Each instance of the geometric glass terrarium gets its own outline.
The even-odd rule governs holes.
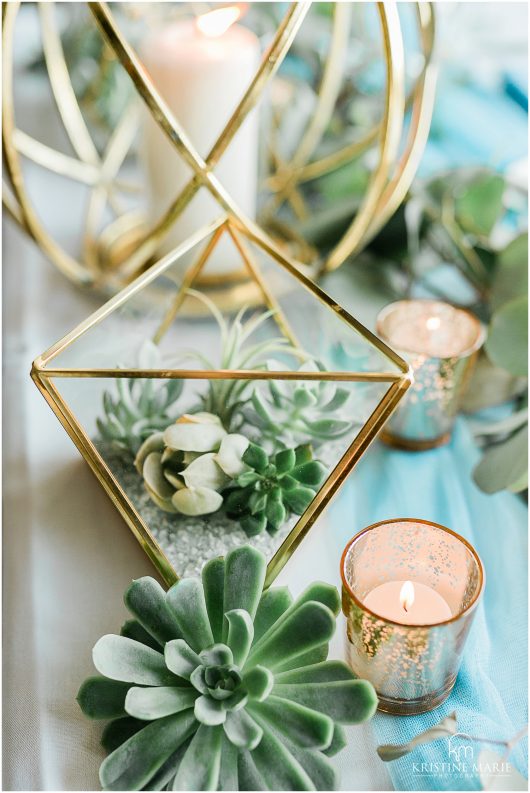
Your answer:
[[[411,382],[408,365],[312,282],[268,239],[224,216],[159,261],[33,363],[33,379],[168,585],[181,576],[198,574],[207,559],[249,542],[264,551],[268,562],[267,584],[275,577],[384,424]],[[223,305],[225,293],[210,286],[216,275],[209,259],[219,240],[244,277],[233,287],[230,304]]]

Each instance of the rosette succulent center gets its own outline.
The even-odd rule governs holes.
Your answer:
[[[270,458],[263,449],[252,442],[242,455],[242,461],[247,469],[237,477],[237,487],[229,492],[226,499],[226,509],[229,516],[240,520],[241,525],[248,536],[258,534],[265,529],[271,534],[276,533],[290,513],[302,514],[312,501],[326,474],[326,467],[319,461],[313,459],[311,446],[306,444],[293,449],[283,449]]]
[[[195,714],[198,720],[206,724],[223,723],[226,719],[227,712],[241,708],[246,704],[248,698],[245,690],[242,685],[243,677],[241,669],[233,661],[233,655],[231,650],[226,644],[218,644],[209,649],[204,651],[198,656],[200,663],[190,676],[190,681],[194,688],[202,695],[195,703]],[[213,702],[203,701],[209,699]]]

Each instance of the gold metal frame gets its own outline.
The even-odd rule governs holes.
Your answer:
[[[98,236],[98,225],[107,201],[112,208],[118,205],[116,191],[132,189],[119,178],[119,169],[129,149],[136,127],[136,107],[132,107],[122,118],[102,156],[97,153],[71,85],[60,39],[54,22],[53,3],[39,3],[45,58],[52,88],[64,126],[78,159],[43,145],[16,127],[13,105],[12,66],[13,30],[20,2],[3,3],[3,145],[7,182],[3,200],[9,214],[21,225],[65,275],[79,285],[114,293],[143,270],[178,217],[201,187],[206,188],[237,227],[265,242],[269,237],[238,208],[212,172],[251,109],[256,105],[284,58],[312,2],[291,2],[249,87],[207,156],[201,158],[147,76],[139,59],[119,29],[108,5],[99,1],[87,3],[111,51],[130,76],[136,91],[194,174],[158,222],[145,230],[139,225],[137,212],[124,213]],[[278,171],[269,182],[277,192],[274,204],[294,197],[297,185],[345,163],[379,140],[379,158],[360,208],[348,230],[320,267],[332,271],[350,256],[360,251],[391,217],[407,193],[426,141],[432,110],[437,71],[431,60],[434,41],[434,15],[430,3],[416,4],[424,65],[409,98],[405,98],[403,42],[396,3],[378,2],[386,72],[385,103],[382,122],[360,140],[320,161],[309,161],[327,125],[340,85],[341,69],[349,25],[349,4],[336,3],[331,47],[326,62],[316,110],[292,162],[278,164]],[[75,259],[54,240],[41,223],[33,207],[24,184],[20,155],[27,156],[54,172],[66,175],[92,187],[86,217],[82,260]],[[398,160],[398,148],[407,106],[412,106],[412,119],[405,149]]]
[[[301,272],[282,252],[251,230],[241,226],[230,216],[225,216],[196,233],[180,246],[157,263],[34,361],[31,375],[37,386],[137,538],[168,584],[173,583],[178,576],[153,536],[56,386],[55,380],[63,378],[148,378],[268,380],[362,382],[388,383],[388,389],[306,510],[270,561],[267,574],[267,585],[273,580],[381,429],[412,382],[412,375],[407,363],[381,340],[367,329]],[[172,304],[166,312],[155,335],[155,341],[160,340],[181,308],[187,292],[200,274],[217,242],[225,232],[232,237],[249,275],[260,291],[263,304],[275,310],[275,320],[284,336],[294,341],[292,330],[268,287],[259,265],[252,257],[246,245],[248,240],[270,256],[274,263],[295,278],[299,285],[339,318],[346,326],[360,335],[396,367],[398,371],[368,372],[336,371],[317,372],[238,370],[213,370],[109,368],[70,368],[53,366],[53,362],[59,354],[174,265],[176,260],[190,251],[195,246],[207,242],[197,260],[189,266]]]

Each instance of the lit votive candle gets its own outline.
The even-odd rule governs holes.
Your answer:
[[[395,302],[385,307],[377,318],[377,333],[411,364],[414,374],[414,382],[383,431],[381,438],[390,444],[413,450],[428,449],[448,442],[460,401],[468,384],[476,356],[484,340],[484,330],[479,320],[469,312],[440,301],[415,299]]]
[[[205,158],[253,79],[260,61],[260,48],[257,36],[246,27],[235,23],[240,13],[239,6],[228,6],[216,9],[194,19],[173,22],[148,36],[141,47],[142,59],[155,86],[187,134],[198,153]],[[194,174],[148,113],[146,113],[143,127],[142,150],[149,187],[149,207],[152,223],[159,219]],[[249,115],[222,156],[214,172],[226,190],[245,214],[253,219],[256,210],[258,165],[258,118],[255,108]],[[167,253],[195,232],[222,214],[222,210],[206,188],[202,187],[177,219],[162,244],[160,253]],[[210,256],[204,274],[218,276],[242,269],[239,258],[227,238],[223,237]]]
[[[369,609],[385,619],[409,625],[433,624],[443,622],[451,618],[452,614],[448,604],[441,595],[428,585],[419,582],[405,581],[387,581],[375,587],[364,600],[364,605]]]
[[[440,525],[417,519],[397,519],[374,524],[357,534],[346,547],[341,561],[342,605],[347,625],[347,655],[349,663],[356,676],[372,681],[379,698],[379,709],[391,713],[406,715],[429,711],[445,700],[454,685],[467,635],[484,587],[484,573],[480,559],[471,545],[454,532]]]

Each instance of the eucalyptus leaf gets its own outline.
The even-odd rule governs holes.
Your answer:
[[[494,493],[506,488],[525,486],[528,469],[528,426],[524,426],[509,438],[488,448],[473,473],[473,477],[478,486],[486,493]]]
[[[528,293],[528,231],[514,238],[498,256],[497,267],[491,290],[491,302],[494,310],[511,300]]]
[[[514,299],[505,304],[493,314],[486,344],[486,350],[492,362],[516,376],[527,376],[528,369],[528,297],[524,295]]]
[[[503,207],[503,195],[505,187],[505,181],[503,177],[491,172],[484,172],[476,175],[470,182],[459,189],[455,199],[455,216],[464,230],[482,236],[488,236],[500,215]]]

